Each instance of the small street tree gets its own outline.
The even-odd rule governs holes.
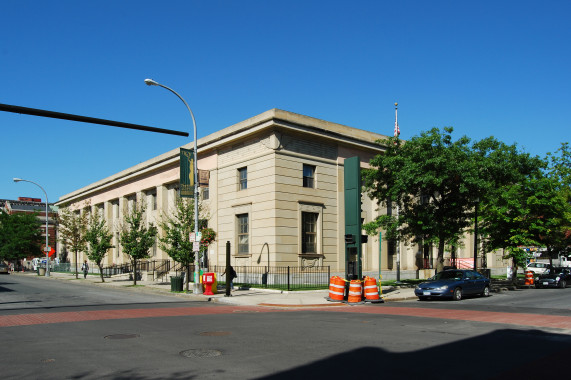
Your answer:
[[[103,260],[109,249],[115,247],[111,244],[113,237],[112,233],[109,230],[104,219],[98,212],[94,212],[91,216],[87,230],[85,235],[85,239],[87,244],[87,257],[98,266],[102,282],[104,282],[103,270],[102,265]]]
[[[176,207],[171,214],[163,214],[159,223],[161,229],[163,234],[159,239],[159,246],[164,251],[175,261],[181,264],[186,270],[186,291],[189,291],[190,270],[191,266],[194,262],[195,256],[193,250],[193,244],[189,238],[190,233],[194,232],[194,199],[181,198],[177,202]],[[201,229],[203,236],[201,243],[201,251],[204,255],[206,247],[216,238],[216,234],[212,229],[204,228]],[[204,213],[203,206],[199,203],[199,215]]]
[[[40,225],[36,214],[22,213],[10,214],[0,209],[0,259],[5,260],[20,260],[29,256],[34,257],[42,256],[41,243],[42,238],[41,234]]]
[[[147,223],[145,219],[145,209],[144,204],[135,204],[132,210],[125,215],[120,236],[120,242],[124,253],[130,257],[133,267],[133,275],[134,285],[137,285],[137,261],[144,259],[149,258],[149,250],[154,245],[157,234],[157,228],[151,223]]]
[[[86,246],[85,235],[88,223],[88,216],[86,212],[82,212],[79,210],[72,210],[69,206],[65,206],[58,211],[58,233],[60,242],[66,245],[68,249],[74,253],[75,259],[75,272],[76,280],[78,277],[78,256],[79,252],[85,251]]]

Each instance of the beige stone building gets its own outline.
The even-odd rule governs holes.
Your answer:
[[[333,272],[344,273],[345,267],[343,174],[344,170],[344,159],[354,156],[360,157],[362,167],[366,167],[373,156],[382,152],[382,147],[374,142],[387,136],[382,135],[277,109],[273,109],[198,140],[198,168],[209,173],[208,187],[202,187],[200,193],[201,201],[208,214],[208,225],[217,232],[217,241],[208,248],[209,264],[225,265],[226,241],[231,243],[232,265],[290,266],[329,265]],[[124,215],[135,202],[146,202],[148,221],[157,221],[162,214],[172,212],[178,195],[179,171],[179,148],[166,153],[61,197],[57,205],[70,204],[77,209],[85,206],[87,200],[94,211],[102,213],[113,231],[115,248],[106,256],[106,265],[126,263],[129,259],[122,252],[118,242],[120,224]],[[385,241],[380,248],[378,237],[370,237],[368,243],[363,245],[363,272],[378,272],[380,263],[382,270],[396,269],[396,254],[389,255]],[[402,271],[416,272],[418,247],[401,244],[400,267]],[[368,222],[383,210],[378,210],[377,205],[365,196],[363,200],[363,218]],[[151,260],[170,259],[157,245],[153,248]],[[470,239],[466,239],[465,245],[457,257],[468,257],[473,250]],[[194,143],[189,143],[183,148],[192,148]]]

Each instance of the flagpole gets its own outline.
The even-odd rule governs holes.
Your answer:
[[[395,107],[395,124],[394,133],[394,137],[399,137],[400,134],[400,130],[398,124],[398,103],[394,103]]]

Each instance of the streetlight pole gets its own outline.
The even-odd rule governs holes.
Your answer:
[[[43,187],[38,184],[35,182],[28,180],[17,178],[13,178],[14,183],[15,182],[28,182],[34,184],[39,187],[44,193],[46,198],[45,207],[45,222],[46,224],[45,229],[46,243],[45,241],[46,263],[46,269],[45,276],[48,277],[50,276],[50,268],[49,255],[48,244],[49,246],[48,237],[49,230],[48,227],[48,220],[49,216],[48,211],[48,197],[46,192]]]
[[[174,94],[185,104],[191,116],[193,124],[194,134],[194,153],[195,157],[194,162],[194,184],[195,188],[194,205],[194,227],[195,237],[198,236],[199,229],[198,222],[199,224],[198,211],[198,174],[197,163],[198,159],[197,150],[197,129],[194,115],[191,109],[185,100],[174,90],[151,79],[145,79],[144,82],[150,86],[158,86],[168,90]],[[193,293],[196,294],[202,294],[202,288],[199,281],[200,272],[198,255],[200,251],[195,251],[195,259],[194,257],[195,267]]]

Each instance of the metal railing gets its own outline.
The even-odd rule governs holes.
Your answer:
[[[181,267],[180,263],[173,262],[170,260],[142,260],[137,262],[137,273],[142,274],[143,272],[152,273],[155,281],[161,282],[168,281],[168,275],[173,273],[179,277],[186,269]],[[124,264],[117,264],[103,267],[102,269],[104,277],[108,278],[115,275],[127,274],[132,275],[134,271],[132,263],[126,263]],[[88,273],[99,273],[99,268],[91,266]],[[194,265],[191,265],[191,270],[194,270]]]
[[[328,287],[331,273],[329,266],[314,267],[310,268],[287,266],[288,267],[256,266],[234,266],[237,275],[232,284],[244,287],[254,287],[269,288],[287,290],[302,290],[325,289]],[[217,274],[218,283],[222,284],[226,282],[225,266],[210,266],[209,271]]]
[[[233,266],[238,276],[233,282],[236,286],[268,288],[286,290],[298,290],[327,289],[331,274],[330,266],[304,267],[286,266],[282,267],[268,266]],[[137,262],[137,273],[152,272],[155,281],[169,281],[168,275],[183,276],[188,270],[179,263],[168,260],[156,260],[148,261],[144,260]],[[124,263],[126,264],[106,266],[102,268],[103,276],[107,278],[117,275],[127,274],[132,275],[134,271],[132,263]],[[213,265],[202,271],[217,273],[217,283],[224,285],[226,280],[225,266]],[[69,264],[65,264],[57,271],[75,271],[74,267]],[[88,273],[99,274],[99,267],[91,265]],[[192,275],[195,270],[194,264],[190,264],[190,280],[194,281]]]

